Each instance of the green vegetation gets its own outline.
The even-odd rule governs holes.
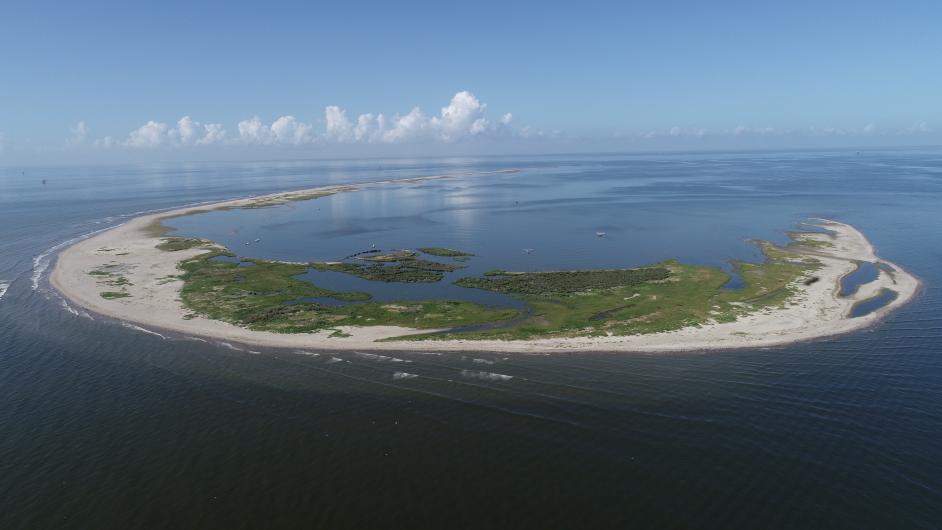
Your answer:
[[[389,253],[372,255],[357,258],[361,262],[350,262],[312,263],[312,267],[318,270],[327,270],[348,273],[372,281],[414,283],[418,282],[431,283],[441,281],[444,277],[444,273],[453,271],[463,268],[463,266],[432,261],[417,258],[414,251],[402,250]]]
[[[196,238],[166,237],[155,247],[158,249],[164,251],[172,252],[192,249],[206,247],[212,244],[211,242]]]
[[[442,257],[467,257],[474,256],[474,254],[457,250],[441,247],[420,247],[418,250],[426,254]]]
[[[515,340],[548,337],[627,335],[668,331],[715,322],[729,322],[749,313],[784,305],[795,292],[796,285],[811,280],[810,273],[818,267],[815,262],[801,259],[793,253],[793,248],[780,248],[768,243],[760,244],[768,259],[760,264],[740,262],[733,265],[746,284],[742,289],[722,289],[730,276],[716,267],[691,266],[669,261],[648,268],[605,271],[573,271],[538,273],[511,273],[504,271],[490,271],[481,278],[463,278],[454,283],[460,286],[485,289],[509,294],[527,301],[531,311],[527,318],[508,326],[467,332],[459,331],[408,337],[402,339],[492,339]]]
[[[412,260],[416,258],[416,252],[409,250],[399,250],[385,253],[378,253],[370,255],[363,255],[358,259],[375,262],[394,262]]]
[[[802,246],[808,247],[821,248],[833,248],[834,244],[832,242],[824,240],[803,238],[796,243]]]
[[[464,301],[442,300],[404,301],[392,303],[375,302],[367,292],[336,292],[297,278],[309,269],[342,272],[373,281],[396,282],[436,282],[462,265],[426,260],[412,250],[361,253],[346,261],[303,264],[250,260],[256,266],[239,268],[238,263],[211,259],[217,256],[235,256],[223,250],[213,250],[181,263],[183,286],[181,297],[185,306],[194,314],[254,329],[286,333],[330,331],[332,337],[344,337],[342,326],[396,325],[418,329],[444,329],[451,330],[395,339],[492,339],[515,340],[548,337],[627,335],[668,331],[716,322],[729,322],[749,313],[786,305],[799,285],[813,283],[817,262],[802,251],[808,248],[797,240],[791,246],[779,247],[767,242],[756,242],[768,258],[762,263],[735,262],[734,267],[746,286],[738,289],[723,289],[730,276],[717,267],[692,266],[670,261],[635,269],[529,272],[488,271],[480,277],[460,278],[455,285],[506,294],[527,302],[527,314],[508,308],[492,308]],[[213,245],[208,241],[183,238],[164,238],[168,250]],[[424,246],[422,254],[466,259],[466,252]],[[347,303],[321,302],[321,297]]]
[[[490,308],[468,302],[441,300],[388,303],[369,302],[369,293],[331,291],[296,278],[310,267],[305,264],[293,264],[256,260],[254,267],[238,267],[236,263],[211,260],[215,256],[232,254],[224,252],[210,252],[181,263],[183,286],[180,296],[185,306],[196,314],[257,330],[291,333],[333,329],[346,325],[395,325],[422,329],[445,328],[510,319],[517,314],[514,310]],[[322,297],[349,302],[363,302],[337,306],[320,304],[306,299]],[[325,267],[329,269],[350,264],[310,264],[317,268]],[[379,264],[372,264],[379,267],[392,268]]]
[[[97,284],[113,288],[116,287],[122,289],[119,291],[106,291],[99,294],[104,298],[108,299],[123,298],[131,295],[127,292],[126,288],[132,284],[125,275],[127,268],[124,264],[110,263],[98,267],[88,272],[88,274],[97,278]]]
[[[584,291],[636,285],[652,281],[665,280],[671,275],[665,267],[652,268],[608,270],[569,271],[526,273],[512,273],[491,271],[486,278],[460,278],[455,284],[464,287],[477,288],[510,294],[527,295],[543,295],[551,293],[572,293]]]

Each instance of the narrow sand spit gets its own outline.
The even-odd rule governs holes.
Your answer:
[[[154,248],[160,241],[154,226],[162,220],[214,209],[275,204],[318,194],[352,191],[386,182],[363,185],[327,187],[230,201],[142,216],[62,250],[50,279],[53,286],[73,303],[94,312],[142,326],[226,341],[260,346],[332,350],[501,351],[510,352],[609,351],[653,352],[767,347],[837,335],[870,326],[890,312],[909,302],[918,290],[919,281],[897,265],[880,259],[865,236],[850,225],[822,219],[814,222],[831,233],[798,233],[797,238],[826,241],[832,244],[806,252],[822,264],[814,274],[820,280],[810,285],[797,284],[800,293],[784,308],[767,309],[729,323],[716,323],[677,331],[643,335],[547,339],[523,341],[463,340],[399,342],[374,342],[383,338],[430,331],[388,326],[341,327],[350,337],[328,337],[330,331],[302,334],[282,334],[250,330],[219,321],[198,317],[184,318],[188,313],[178,297],[183,282],[175,278],[178,263],[206,251],[197,249],[168,252]],[[862,286],[850,297],[839,297],[841,278],[852,272],[861,260],[883,265],[876,280]],[[120,270],[131,284],[122,287],[130,295],[124,298],[103,299],[100,279],[88,273],[106,265]],[[849,318],[853,305],[887,288],[899,294],[891,303],[863,317]],[[445,177],[424,177],[407,182]]]

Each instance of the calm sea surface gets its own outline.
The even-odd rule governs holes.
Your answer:
[[[319,161],[0,169],[0,528],[689,528],[942,528],[942,294],[942,150],[894,151]],[[67,242],[138,214],[188,204],[338,183],[515,168],[525,171],[388,186],[269,209],[216,212],[172,221],[181,233],[213,238],[245,256],[297,260],[335,259],[370,248],[448,246],[478,254],[458,276],[496,268],[523,270],[635,266],[667,259],[727,267],[731,259],[760,259],[749,238],[781,241],[807,217],[827,217],[854,224],[866,233],[882,256],[905,267],[926,283],[917,300],[872,330],[788,348],[685,354],[389,354],[296,352],[226,345],[135,329],[66,305],[48,286],[48,271]],[[385,298],[427,295],[392,285]]]

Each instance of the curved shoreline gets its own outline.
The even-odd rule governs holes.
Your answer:
[[[822,263],[815,283],[800,286],[799,293],[784,308],[764,309],[727,323],[715,323],[668,332],[636,335],[537,339],[522,341],[484,340],[439,340],[375,342],[384,338],[431,331],[389,326],[340,326],[349,337],[330,337],[330,331],[299,334],[283,334],[245,329],[225,322],[199,317],[186,318],[187,311],[178,297],[183,282],[175,277],[178,263],[203,253],[206,249],[192,249],[169,252],[155,248],[162,234],[156,229],[163,220],[213,210],[264,206],[389,184],[405,184],[449,177],[442,175],[358,184],[329,186],[186,207],[137,217],[68,247],[59,254],[49,283],[70,302],[90,311],[130,323],[188,335],[249,345],[313,350],[456,351],[480,351],[542,353],[558,351],[653,352],[720,350],[778,346],[843,334],[869,327],[913,298],[920,288],[920,281],[897,265],[879,258],[868,240],[851,225],[821,219],[816,223],[833,234],[802,233],[805,238],[830,242],[834,246],[804,253]],[[107,264],[116,264],[124,269],[131,282],[128,298],[103,298],[98,280],[88,272]],[[842,278],[853,272],[860,260],[886,264],[894,273],[881,266],[877,280],[864,284],[851,296],[839,297]],[[854,305],[879,293],[884,287],[899,293],[896,299],[866,316],[848,318]]]

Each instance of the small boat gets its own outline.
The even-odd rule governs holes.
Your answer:
[[[250,242],[246,242],[244,243],[246,246],[250,245]]]
[[[597,237],[603,237],[607,234],[605,232],[601,231],[597,231],[596,234]]]
[[[523,249],[523,250],[526,254],[530,254],[535,250],[531,248]]]
[[[261,238],[257,238],[253,241],[258,242],[262,241],[259,239]]]

